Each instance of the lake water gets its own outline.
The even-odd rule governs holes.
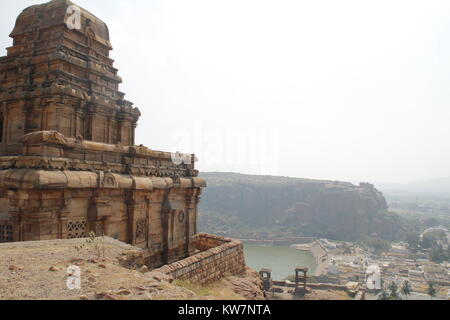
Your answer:
[[[267,268],[272,269],[272,278],[275,280],[282,280],[291,275],[295,275],[295,268],[299,266],[305,266],[309,268],[309,275],[314,275],[317,266],[315,258],[310,252],[298,250],[294,248],[283,246],[265,246],[244,244],[244,251],[247,265],[258,272],[263,268]]]

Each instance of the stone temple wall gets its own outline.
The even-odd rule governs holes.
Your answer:
[[[190,257],[155,270],[155,272],[161,272],[173,277],[174,279],[190,281],[197,283],[204,284],[212,283],[221,279],[226,275],[235,275],[242,274],[245,270],[246,265],[245,262],[244,251],[242,242],[238,240],[230,239],[208,234],[201,233],[196,235],[194,239],[196,246],[201,252]]]
[[[88,236],[91,231],[99,235],[107,235],[119,240],[146,249],[148,266],[157,267],[188,256],[195,250],[195,242],[191,240],[197,231],[197,206],[201,183],[195,178],[174,180],[170,178],[144,177],[139,178],[131,176],[98,172],[49,171],[24,169],[0,170],[0,184],[10,189],[0,192],[0,227],[3,226],[1,237],[8,236],[11,241],[0,241],[4,242],[83,238]]]
[[[88,11],[67,0],[52,0],[47,3],[31,6],[20,12],[10,36],[14,42],[7,50],[7,55],[0,58],[0,242],[15,242],[83,238],[92,233],[109,236],[145,250],[147,264],[154,268],[189,256],[196,250],[192,238],[196,233],[198,206],[202,189],[206,187],[206,182],[198,178],[195,155],[157,151],[136,143],[135,130],[142,112],[118,90],[122,80],[109,55],[112,49],[107,25]],[[157,119],[158,110],[156,106],[148,113]],[[170,134],[170,129],[160,134]],[[72,18],[79,23],[71,24]]]

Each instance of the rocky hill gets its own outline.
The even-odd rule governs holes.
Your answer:
[[[388,212],[385,198],[372,184],[362,183],[358,186],[346,182],[314,180],[280,177],[243,175],[232,173],[204,173],[200,176],[208,181],[208,185],[201,200],[199,228],[203,231],[243,238],[273,238],[289,236],[308,236],[325,237],[333,239],[353,241],[364,235],[380,235],[385,238],[394,238],[398,228],[398,217]]]

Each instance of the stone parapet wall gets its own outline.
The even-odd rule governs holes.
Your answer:
[[[193,177],[185,178],[158,177],[154,176],[144,176],[124,175],[112,173],[106,173],[103,171],[89,172],[91,171],[49,170],[24,169],[10,169],[0,170],[0,189],[11,189],[16,190],[21,189],[25,190],[32,189],[43,190],[47,189],[51,190],[62,189],[92,189],[96,188],[101,189],[142,190],[151,191],[155,189],[165,189],[178,188],[182,189],[201,188],[206,187],[206,182],[202,179]]]
[[[316,259],[318,264],[320,264],[322,259],[327,256],[328,253],[326,249],[321,243],[320,241],[315,241],[311,246],[311,252],[314,256]]]
[[[240,241],[236,239],[225,238],[220,236],[210,234],[202,233],[198,233],[197,235],[196,233],[194,240],[196,245],[196,249],[202,252],[206,251],[210,249],[216,248],[226,243],[231,243],[231,242],[235,243]]]
[[[317,240],[309,244],[301,244],[294,246],[297,250],[306,251],[307,251],[311,252],[315,259],[317,264],[316,273],[315,271],[315,276],[320,276],[325,273],[329,262],[329,258],[327,249],[324,247],[320,241]]]
[[[330,290],[343,291],[347,291],[348,289],[345,285],[341,285],[328,283],[307,283],[307,287],[317,290]],[[297,285],[295,283],[287,281],[273,281],[273,285],[277,286],[295,288]]]
[[[205,284],[211,283],[219,280],[227,275],[235,275],[242,274],[245,270],[245,260],[243,246],[241,241],[202,233],[196,235],[194,239],[197,248],[200,252],[188,258],[162,267],[153,271],[164,273],[174,278],[174,279],[191,281],[196,283]]]

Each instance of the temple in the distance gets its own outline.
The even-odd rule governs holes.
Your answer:
[[[85,237],[92,231],[99,235],[106,235],[147,250],[148,266],[160,266],[188,256],[195,250],[192,239],[197,232],[197,208],[202,190],[206,185],[195,168],[196,157],[156,151],[143,146],[136,146],[135,131],[141,112],[118,90],[121,80],[108,53],[112,49],[107,25],[90,13],[67,0],[54,0],[47,3],[26,8],[18,17],[12,33],[13,45],[7,49],[7,56],[0,57],[0,242],[11,242],[78,238]]]

